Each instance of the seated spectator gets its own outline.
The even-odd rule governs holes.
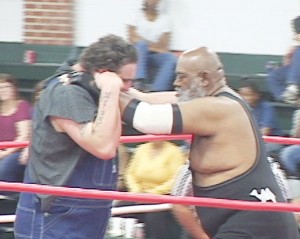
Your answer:
[[[281,164],[287,175],[292,181],[299,180],[300,176],[300,145],[290,145],[281,150],[279,159],[279,163]],[[293,118],[292,127],[290,135],[293,137],[300,138],[300,110],[296,110],[293,115]],[[296,204],[300,205],[299,183],[295,183],[297,184],[290,184],[290,188],[291,194],[290,202]],[[300,217],[299,213],[295,213],[295,216],[298,223],[300,226]]]
[[[30,141],[32,108],[29,102],[20,98],[18,94],[18,88],[17,83],[13,76],[6,74],[0,74],[0,141]],[[26,163],[28,158],[27,149],[17,148],[8,148],[0,150],[0,181],[19,182],[23,182],[23,175]]]
[[[292,27],[295,35],[294,38],[298,45],[295,49],[291,62],[289,72],[288,71],[287,85],[284,93],[283,94],[284,99],[286,102],[296,104],[299,99],[300,74],[300,44],[299,46],[300,40],[300,16],[299,16],[292,20]]]
[[[261,131],[262,135],[267,136],[281,136],[282,132],[278,124],[278,120],[276,112],[274,108],[270,103],[270,102],[265,100],[258,87],[255,81],[251,79],[243,79],[241,85],[239,89],[239,94],[242,96],[252,109],[255,118]],[[266,143],[267,152],[271,155],[276,154],[283,146],[278,144]]]
[[[174,179],[178,171],[185,162],[185,155],[179,146],[167,141],[154,141],[152,142],[146,143],[139,145],[130,160],[125,177],[125,181],[129,192],[140,193],[147,193],[163,195],[170,195],[174,183]],[[135,217],[141,222],[145,223],[146,238],[157,239],[179,239],[181,229],[170,211],[161,211],[163,212],[142,213],[131,215],[124,215],[124,217]],[[124,202],[119,204],[119,206],[124,205],[140,204],[142,203]]]
[[[279,101],[284,101],[283,93],[284,93],[287,84],[288,74],[290,69],[292,57],[294,52],[296,48],[294,46],[290,47],[287,53],[284,57],[283,60],[282,65],[277,65],[275,67],[273,63],[272,65],[268,64],[267,66],[268,74],[266,78],[266,81],[268,85],[270,91],[274,100]]]
[[[175,78],[174,72],[177,60],[177,58],[173,53],[169,52],[169,48],[171,35],[171,29],[168,15],[162,11],[163,2],[158,0],[143,0],[143,8],[135,15],[133,20],[128,25],[128,29],[129,41],[136,46],[138,57],[138,61],[135,87],[142,90],[146,90],[145,85],[148,81],[152,81],[149,91],[168,91],[173,89],[173,82]],[[151,69],[155,69],[154,75],[154,79],[151,79],[154,71]]]
[[[290,145],[283,149],[282,150],[280,154],[280,161],[283,165],[284,169],[286,170],[289,175],[300,177],[300,170],[299,172],[300,166],[300,146],[298,145]]]
[[[280,162],[287,173],[288,175],[293,176],[300,177],[300,145],[291,145],[281,150],[280,156],[279,158]],[[296,110],[294,113],[293,118],[292,128],[290,133],[292,137],[300,138],[300,110]]]
[[[126,145],[122,144],[120,144],[118,148],[119,159],[118,164],[118,173],[119,171],[118,177],[117,190],[120,191],[127,191],[127,188],[125,182],[125,178],[124,180],[125,175],[129,162],[130,153],[129,153],[127,148]]]

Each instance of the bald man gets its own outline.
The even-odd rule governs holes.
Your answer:
[[[120,101],[123,120],[129,125],[144,133],[160,134],[184,133],[193,135],[190,154],[190,167],[192,174],[194,197],[204,197],[243,200],[257,202],[285,202],[282,194],[271,170],[265,151],[265,147],[260,133],[247,105],[236,92],[227,85],[222,64],[217,54],[205,47],[200,47],[183,53],[179,58],[176,69],[177,76],[174,85],[177,93],[167,92],[148,94],[142,93],[132,90],[121,96]],[[253,238],[258,239],[294,239],[298,238],[297,224],[292,213],[276,212],[243,211],[215,208],[197,207],[197,213],[207,234],[210,238],[219,239]]]

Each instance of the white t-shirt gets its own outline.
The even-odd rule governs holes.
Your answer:
[[[145,13],[141,11],[133,17],[131,21],[127,24],[136,27],[137,31],[138,36],[139,35],[146,40],[153,42],[157,42],[162,34],[166,33],[171,31],[171,28],[169,19],[168,15],[164,14],[161,14],[155,21],[151,21],[147,20],[144,14]]]

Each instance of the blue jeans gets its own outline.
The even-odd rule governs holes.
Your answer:
[[[280,161],[288,172],[294,176],[299,176],[300,156],[300,146],[298,145],[292,145],[283,149],[280,154]]]
[[[92,203],[90,206],[86,205],[87,199],[79,199],[55,198],[50,209],[46,211],[41,210],[40,200],[36,195],[27,193],[22,193],[20,199],[17,210],[17,218],[15,224],[15,239],[52,239],[56,238],[67,239],[80,238],[103,239],[107,225],[107,221],[111,214],[111,209],[110,204],[100,203],[95,201],[94,206]]]
[[[106,200],[86,199],[66,197],[54,197],[50,204],[46,207],[43,206],[43,196],[29,193],[21,193],[16,212],[16,220],[14,225],[15,229],[15,239],[52,239],[56,238],[63,239],[100,239],[104,238],[105,233],[108,221],[111,215],[112,200]],[[117,175],[116,160],[103,160],[97,159],[90,155],[90,157],[84,159],[77,165],[73,174],[65,186],[72,187],[77,187],[110,190],[116,190],[116,185]],[[25,180],[26,183],[32,183],[26,171]]]
[[[150,52],[148,48],[148,43],[145,41],[138,41],[135,45],[138,55],[137,70],[136,79],[145,79],[149,80],[150,77],[149,70],[152,66],[156,70],[153,82],[151,89],[153,91],[167,91],[173,89],[173,82],[175,78],[175,69],[177,61],[177,57],[173,54],[169,52],[160,53],[158,52]]]
[[[0,181],[15,182],[22,182],[24,174],[25,166],[20,164],[18,160],[20,156],[20,151],[19,151],[11,154],[2,159],[0,159]]]

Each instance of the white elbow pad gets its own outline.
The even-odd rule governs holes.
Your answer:
[[[125,122],[141,132],[145,133],[154,134],[159,134],[182,133],[182,119],[181,114],[179,108],[177,104],[149,104],[145,102],[141,102],[137,100],[132,100],[126,108],[124,113],[123,118]]]

